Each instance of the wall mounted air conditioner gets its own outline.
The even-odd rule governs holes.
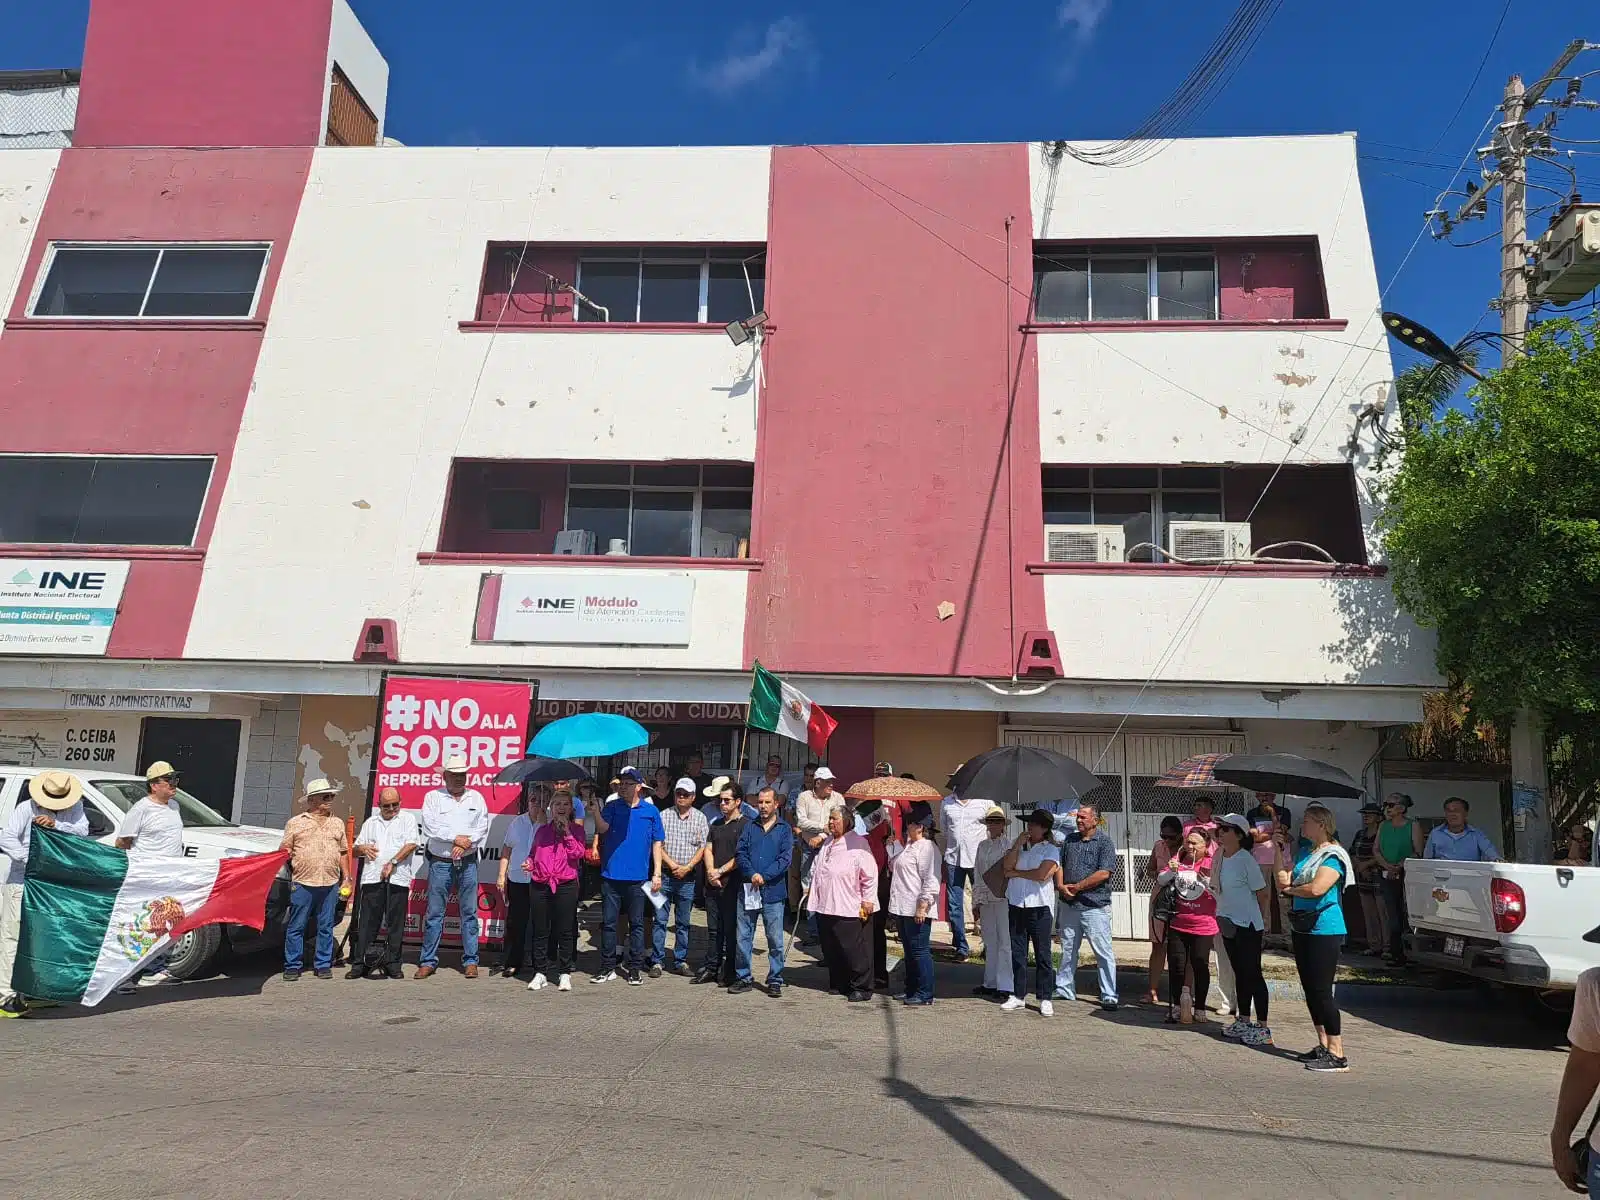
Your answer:
[[[1051,563],[1094,562],[1122,562],[1125,558],[1125,531],[1121,525],[1045,525],[1045,561]]]
[[[596,551],[596,534],[592,531],[579,529],[559,531],[555,540],[554,553],[558,555],[593,555]]]
[[[1208,563],[1250,560],[1253,548],[1251,526],[1244,522],[1171,521],[1169,525],[1168,549],[1174,561]]]

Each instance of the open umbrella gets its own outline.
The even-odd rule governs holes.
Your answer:
[[[493,783],[521,783],[527,781],[567,781],[586,780],[591,778],[590,773],[577,764],[566,759],[540,756],[531,756],[505,766],[496,776]]]
[[[847,798],[859,801],[875,799],[900,801],[925,800],[932,802],[942,800],[944,794],[938,789],[923,782],[892,776],[875,776],[855,784],[845,793]]]
[[[1346,771],[1325,762],[1287,753],[1230,755],[1214,766],[1213,773],[1218,780],[1252,790],[1295,795],[1312,798],[1360,798],[1363,794],[1363,788]]]
[[[1231,756],[1224,753],[1207,753],[1188,757],[1168,769],[1156,782],[1155,786],[1188,789],[1202,789],[1225,788],[1236,786],[1217,779],[1214,774],[1215,765]]]
[[[1031,808],[1038,804],[1070,797],[1079,799],[1103,785],[1102,781],[1086,767],[1070,757],[1037,747],[1013,745],[987,751],[966,762],[951,779],[951,789],[960,796],[986,799],[1014,810]]]
[[[553,758],[576,758],[612,755],[649,744],[649,734],[641,725],[627,717],[606,713],[583,713],[551,722],[536,734],[528,748],[529,755]]]

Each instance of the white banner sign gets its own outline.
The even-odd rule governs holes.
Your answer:
[[[105,655],[130,566],[127,561],[0,559],[0,653],[55,655]]]
[[[684,646],[689,645],[695,580],[687,574],[648,575],[643,573],[600,575],[563,570],[546,572],[510,571],[502,574],[492,638],[493,642],[605,645],[647,645]]]

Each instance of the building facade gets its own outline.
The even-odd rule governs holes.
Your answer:
[[[1395,405],[1352,135],[1187,140],[1132,169],[1087,167],[1060,144],[651,148],[416,148],[382,144],[388,69],[343,0],[286,0],[275,6],[94,0],[72,146],[0,153],[0,278],[8,282],[0,371],[0,590],[0,755],[86,748],[111,770],[184,757],[217,807],[247,821],[281,822],[305,777],[326,773],[364,794],[384,669],[539,680],[539,716],[620,705],[655,731],[651,763],[700,750],[710,771],[778,749],[798,768],[807,752],[741,733],[753,662],[790,679],[840,719],[829,759],[849,779],[884,759],[935,784],[970,754],[1007,740],[1052,745],[1092,765],[1122,857],[1120,924],[1141,927],[1144,855],[1174,795],[1151,785],[1179,757],[1207,750],[1291,750],[1336,762],[1373,786],[1382,730],[1414,720],[1436,677],[1431,639],[1395,607],[1376,534],[1374,425]]]

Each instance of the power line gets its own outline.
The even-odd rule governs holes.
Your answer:
[[[885,77],[885,82],[893,80],[899,72],[912,63],[925,51],[971,6],[974,0],[965,0],[962,4],[908,57]]]
[[[1481,77],[1488,60],[1502,30],[1512,5],[1512,0],[1506,0],[1493,32],[1474,73],[1451,117],[1426,153],[1431,154],[1442,142],[1461,114]]]

